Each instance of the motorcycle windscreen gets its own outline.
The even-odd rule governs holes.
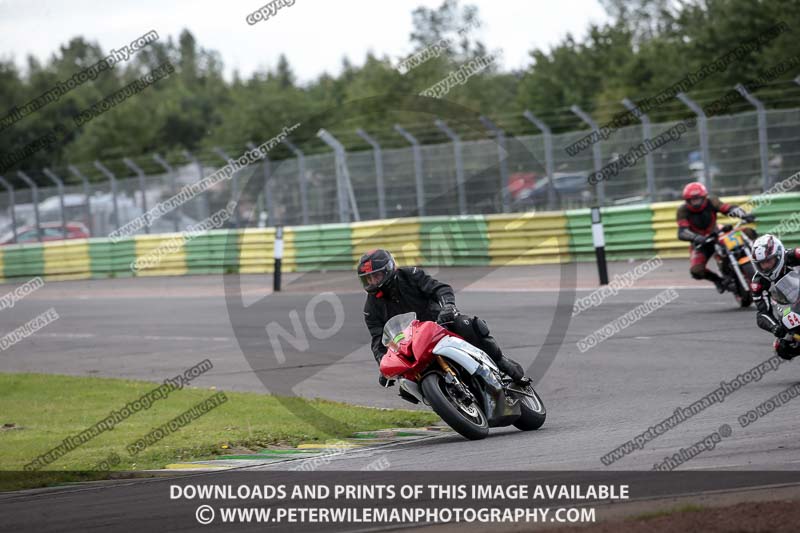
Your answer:
[[[387,347],[392,343],[399,343],[405,337],[404,330],[406,330],[416,318],[416,314],[413,312],[393,316],[384,326],[382,340],[382,344]]]
[[[793,309],[800,306],[800,272],[791,271],[777,282],[770,290],[772,298],[778,303],[784,305],[791,305]]]

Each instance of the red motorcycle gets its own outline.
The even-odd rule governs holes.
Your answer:
[[[469,440],[484,439],[488,434],[489,428],[512,425],[523,431],[534,430],[542,426],[547,415],[544,404],[529,382],[524,386],[517,385],[500,371],[491,358],[484,352],[435,322],[417,320],[414,312],[395,316],[385,324],[382,342],[389,349],[380,362],[380,372],[388,379],[396,379],[403,395],[413,403],[421,402],[429,406],[453,429]]]

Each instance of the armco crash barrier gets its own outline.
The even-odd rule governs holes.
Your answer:
[[[545,212],[543,213],[528,213],[509,215],[487,215],[489,238],[489,251],[492,265],[524,265],[567,262],[571,260],[569,249],[570,237],[567,226],[567,219],[563,212]]]
[[[485,215],[404,218],[343,224],[310,225],[285,228],[283,266],[286,272],[341,270],[353,269],[360,256],[369,249],[380,247],[390,249],[401,265],[444,266],[530,265],[594,260],[589,208],[567,211]],[[184,239],[180,234],[139,235],[114,242],[104,238],[81,239],[0,247],[0,272],[5,282],[18,282],[38,275],[50,280],[169,275],[241,273],[252,274],[272,272],[275,228],[253,228],[242,230],[214,230]],[[688,258],[689,244],[677,240],[676,210],[680,202],[662,202],[648,205],[611,207],[602,209],[607,255],[610,260],[645,259],[657,254],[666,258]],[[754,200],[758,231],[764,232],[783,225],[781,235],[789,246],[800,245],[800,192],[768,197],[768,201]],[[751,197],[723,197],[728,202],[746,206]],[[155,255],[162,246],[169,250],[153,263],[143,259]],[[131,266],[138,258],[142,264],[134,270]],[[719,221],[725,223],[734,221],[724,216]]]
[[[654,243],[653,212],[648,204],[641,206],[626,206],[601,210],[604,231],[606,256],[608,260],[616,260],[634,258],[645,258],[653,256]],[[591,213],[589,209],[567,210],[568,225],[570,237],[570,249],[574,257],[580,261],[595,261],[595,250],[592,238],[591,223]],[[675,210],[672,214],[673,235],[677,233],[677,227],[675,221]]]

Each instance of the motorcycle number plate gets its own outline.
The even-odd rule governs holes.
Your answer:
[[[737,231],[738,232],[731,233],[723,237],[723,242],[728,250],[732,250],[740,246],[744,246],[745,243],[741,232]]]
[[[790,311],[784,315],[783,320],[784,325],[788,328],[792,329],[800,326],[800,315],[792,311]]]

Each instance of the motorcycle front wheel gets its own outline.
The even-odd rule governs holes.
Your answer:
[[[481,407],[474,400],[468,404],[464,401],[456,397],[455,393],[445,381],[444,377],[438,373],[431,373],[422,380],[421,387],[424,395],[430,404],[435,413],[454,430],[469,440],[479,440],[485,438],[489,432],[489,427],[487,419]]]
[[[517,428],[523,431],[530,431],[538,429],[544,424],[546,417],[546,410],[542,400],[538,394],[531,385],[521,389],[536,398],[520,395],[521,416],[512,424]]]
[[[752,294],[749,286],[741,287],[737,280],[738,293],[735,296],[738,304],[743,308],[749,307],[753,303]],[[744,278],[748,281],[753,279],[755,274],[755,270],[752,263],[746,263],[740,266]]]

